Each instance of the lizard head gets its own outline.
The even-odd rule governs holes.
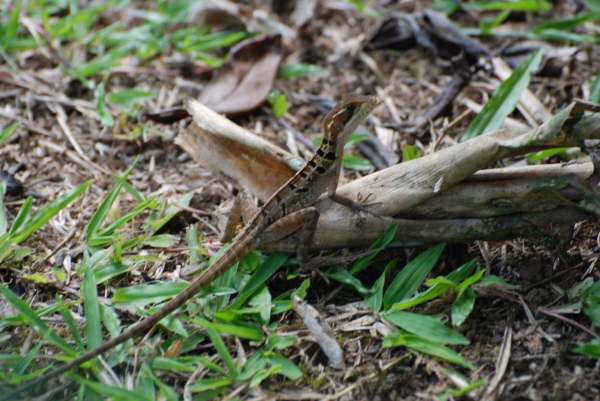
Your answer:
[[[325,138],[331,141],[337,142],[344,141],[349,137],[379,103],[379,99],[375,96],[350,96],[344,100],[337,106],[328,113],[324,119],[323,124]]]

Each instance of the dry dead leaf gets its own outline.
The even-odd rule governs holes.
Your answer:
[[[250,39],[244,41],[232,49],[230,64],[218,74],[214,80],[209,83],[200,98],[201,102],[217,112],[232,115],[247,113],[257,108],[264,102],[271,91],[281,59],[280,35],[271,35]]]

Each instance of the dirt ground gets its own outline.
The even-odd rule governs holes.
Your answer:
[[[96,180],[83,197],[57,216],[26,243],[37,255],[53,255],[25,267],[0,266],[0,279],[18,294],[41,306],[59,294],[69,297],[70,289],[23,280],[23,275],[59,266],[83,242],[84,226],[114,182],[112,176],[123,173],[136,158],[140,158],[128,181],[145,195],[173,201],[188,191],[196,191],[193,207],[206,213],[196,226],[204,235],[205,244],[218,243],[221,205],[231,199],[235,183],[205,169],[172,141],[187,121],[164,125],[147,120],[144,135],[129,132],[127,122],[106,128],[95,117],[93,93],[64,74],[49,53],[33,50],[16,56],[19,67],[16,71],[0,66],[0,122],[3,127],[16,118],[22,122],[15,135],[0,150],[5,172],[22,162],[23,166],[15,175],[28,191],[41,195],[34,201],[35,208],[90,179]],[[455,348],[476,368],[469,381],[483,379],[489,384],[496,372],[501,346],[510,327],[512,336],[508,365],[493,394],[460,399],[517,400],[600,400],[599,361],[571,352],[574,347],[593,338],[579,326],[592,327],[588,318],[581,313],[567,315],[568,321],[546,313],[553,306],[566,304],[565,292],[587,277],[598,279],[596,264],[600,250],[597,238],[600,226],[596,221],[574,222],[564,253],[518,236],[505,242],[479,242],[449,245],[433,274],[445,274],[476,256],[486,270],[520,287],[509,292],[491,291],[479,293],[473,313],[459,330],[472,344]],[[316,99],[338,100],[345,94],[378,94],[385,104],[374,113],[378,121],[393,130],[393,151],[400,154],[405,145],[414,145],[422,153],[456,143],[475,114],[464,100],[484,104],[493,91],[489,72],[477,71],[444,114],[427,123],[419,134],[407,133],[407,124],[423,115],[452,78],[453,64],[414,46],[402,51],[362,49],[382,20],[357,12],[344,1],[325,1],[306,24],[296,29],[296,37],[282,41],[283,64],[310,63],[326,67],[326,73],[297,79],[277,79],[273,87],[285,94],[290,105],[284,121],[309,139],[320,132],[321,113],[315,110]],[[404,400],[430,399],[457,386],[448,371],[455,368],[434,358],[401,348],[383,349],[365,330],[342,333],[348,369],[343,373],[330,371],[316,346],[296,350],[307,375],[292,388],[273,379],[262,388],[295,399],[308,399],[308,388],[323,394],[335,394],[354,385],[350,392],[339,399]],[[531,79],[530,90],[552,114],[577,98],[585,98],[588,83],[594,79],[600,66],[600,46],[596,44],[575,45],[532,41],[557,48],[581,46],[576,55],[549,60]],[[168,69],[167,54],[143,66],[159,73],[116,72],[106,82],[107,89],[132,87],[161,93],[143,105],[146,112],[162,111],[199,96],[211,75],[178,78],[160,72]],[[334,285],[316,276],[308,300],[336,324],[334,317],[360,298],[350,290],[341,290],[332,298],[327,297]],[[235,122],[285,148],[285,137],[279,134],[281,127],[266,104],[252,112],[233,118]],[[582,11],[580,2],[555,2],[552,11],[539,14],[517,13],[514,23],[532,26],[543,21],[574,16]],[[132,283],[144,282],[146,277],[168,279],[169,272],[186,261],[183,242],[160,253],[169,259],[158,271],[142,271],[131,276]],[[379,10],[419,14],[430,2],[365,2]],[[383,263],[395,256],[401,265],[426,248],[408,249],[392,249],[379,257]],[[491,36],[477,38],[493,52],[525,40]],[[263,0],[239,2],[243,10],[257,10],[272,13],[284,23],[289,21],[285,10],[276,15]],[[421,308],[419,312],[448,314],[449,303],[440,301]],[[7,200],[10,221],[23,202],[23,193],[16,193]],[[468,26],[477,26],[476,14],[458,13],[450,19]],[[273,291],[288,289],[280,275],[269,283]],[[360,278],[370,285],[380,273],[363,272]],[[244,11],[244,18],[258,24],[256,15]],[[347,181],[369,172],[347,172]],[[119,17],[108,12],[104,25]],[[519,111],[509,117],[525,122]],[[291,315],[285,325],[298,323]],[[372,373],[370,380],[357,380]],[[55,90],[54,96],[47,93],[46,88]],[[507,160],[504,165],[523,162]]]

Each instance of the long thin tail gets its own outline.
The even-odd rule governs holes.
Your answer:
[[[89,351],[69,362],[33,380],[26,383],[3,398],[7,394],[0,394],[0,399],[10,400],[13,396],[44,382],[80,365],[94,358],[128,340],[136,336],[144,334],[160,321],[191,298],[199,291],[210,284],[216,278],[227,270],[246,255],[253,246],[255,241],[254,235],[246,235],[237,239],[227,251],[214,263],[198,277],[184,290],[177,295],[152,315],[141,321],[128,329],[116,337]]]

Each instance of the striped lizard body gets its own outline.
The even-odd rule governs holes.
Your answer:
[[[284,237],[299,229],[294,226],[283,235],[277,237],[272,234],[264,235],[269,227],[286,218],[309,207],[326,191],[329,195],[335,195],[341,166],[344,143],[357,127],[368,115],[378,103],[377,98],[368,96],[353,96],[348,98],[328,113],[323,122],[324,139],[319,148],[306,165],[276,191],[233,240],[231,245],[219,259],[190,283],[188,287],[173,298],[153,314],[128,329],[118,336],[87,352],[72,361],[25,384],[18,392],[56,376],[96,357],[114,347],[134,337],[145,333],[161,320],[190,299],[199,291],[208,285],[261,243]]]

